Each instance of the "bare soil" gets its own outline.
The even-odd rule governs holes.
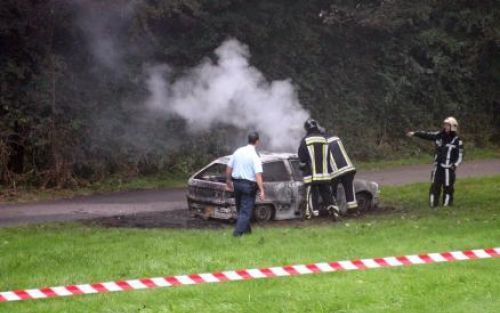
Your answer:
[[[144,228],[162,228],[185,229],[219,229],[232,226],[232,223],[228,221],[210,220],[205,220],[199,217],[195,217],[186,209],[175,209],[177,210],[159,212],[143,213],[106,217],[84,221],[83,223],[90,225],[98,225],[106,227]]]
[[[209,219],[207,220],[194,216],[184,208],[171,211],[147,213],[106,217],[83,221],[87,225],[97,225],[105,227],[144,228],[159,228],[182,229],[221,229],[233,227],[233,222]],[[281,221],[274,221],[266,223],[254,224],[263,227],[281,227],[285,226],[300,227],[309,227],[313,225],[331,224],[332,222],[329,216],[322,216],[307,220],[300,219]],[[341,221],[345,221],[369,215],[394,214],[404,213],[404,210],[391,207],[380,207],[359,215],[351,215],[343,216]]]

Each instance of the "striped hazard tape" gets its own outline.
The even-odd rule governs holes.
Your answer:
[[[171,287],[185,285],[193,285],[205,283],[217,283],[229,281],[245,280],[286,276],[291,276],[347,270],[355,270],[416,265],[443,262],[459,261],[500,257],[500,248],[483,249],[402,256],[354,260],[350,261],[341,261],[329,263],[316,263],[304,265],[296,265],[255,269],[248,269],[232,271],[162,277],[127,280],[89,284],[72,285],[37,289],[31,289],[0,292],[0,302],[4,302],[55,297],[61,297],[85,294],[91,294],[166,287]]]

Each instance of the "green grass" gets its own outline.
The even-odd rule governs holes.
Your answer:
[[[217,230],[172,230],[110,229],[78,224],[51,224],[0,229],[0,290],[6,290],[146,277],[303,263],[477,248],[500,246],[500,176],[486,178],[459,180],[457,184],[456,207],[431,211],[426,205],[427,184],[419,184],[411,186],[386,188],[382,190],[383,201],[397,208],[396,213],[370,215],[338,223],[283,227],[255,227],[253,235],[237,239],[231,237],[231,229]],[[425,265],[413,267],[334,273],[309,276],[173,288],[100,295],[94,295],[0,304],[1,312],[279,312],[500,312],[500,305],[498,276],[500,272],[500,259],[491,259],[453,263]]]
[[[379,170],[388,168],[405,166],[412,165],[428,164],[432,162],[433,157],[432,153],[425,153],[423,152],[418,155],[404,158],[363,161],[355,162],[356,167],[360,170]],[[465,154],[465,161],[485,159],[496,159],[500,158],[500,147],[491,147],[489,148],[472,148],[466,149]]]
[[[178,174],[174,175],[168,175],[146,176],[127,179],[118,177],[112,177],[99,182],[93,183],[85,187],[81,187],[73,189],[54,189],[56,188],[45,189],[22,187],[17,188],[15,193],[11,190],[3,190],[0,186],[0,203],[26,203],[82,196],[123,191],[145,189],[166,188],[185,187],[187,180],[187,175]]]

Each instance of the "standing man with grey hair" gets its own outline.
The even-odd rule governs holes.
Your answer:
[[[462,161],[463,157],[463,143],[458,134],[458,121],[453,117],[448,117],[443,122],[443,130],[433,132],[423,131],[411,131],[407,133],[408,138],[414,136],[422,139],[434,141],[435,145],[434,167],[431,176],[431,185],[429,193],[429,203],[430,207],[435,207],[438,205],[441,191],[443,188],[443,206],[451,206],[453,203],[455,177],[455,171]]]
[[[252,211],[255,205],[255,198],[258,189],[260,198],[263,202],[265,198],[262,173],[263,173],[262,163],[257,153],[256,148],[260,142],[258,132],[251,132],[248,137],[248,145],[238,148],[230,158],[226,170],[226,189],[231,191],[234,190],[235,200],[238,216],[233,236],[237,237],[251,233],[250,219],[252,215]]]

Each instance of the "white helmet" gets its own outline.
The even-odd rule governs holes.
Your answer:
[[[451,131],[457,132],[458,130],[458,122],[454,117],[450,116],[451,117],[447,117],[443,122],[443,123],[448,124],[450,125]]]

